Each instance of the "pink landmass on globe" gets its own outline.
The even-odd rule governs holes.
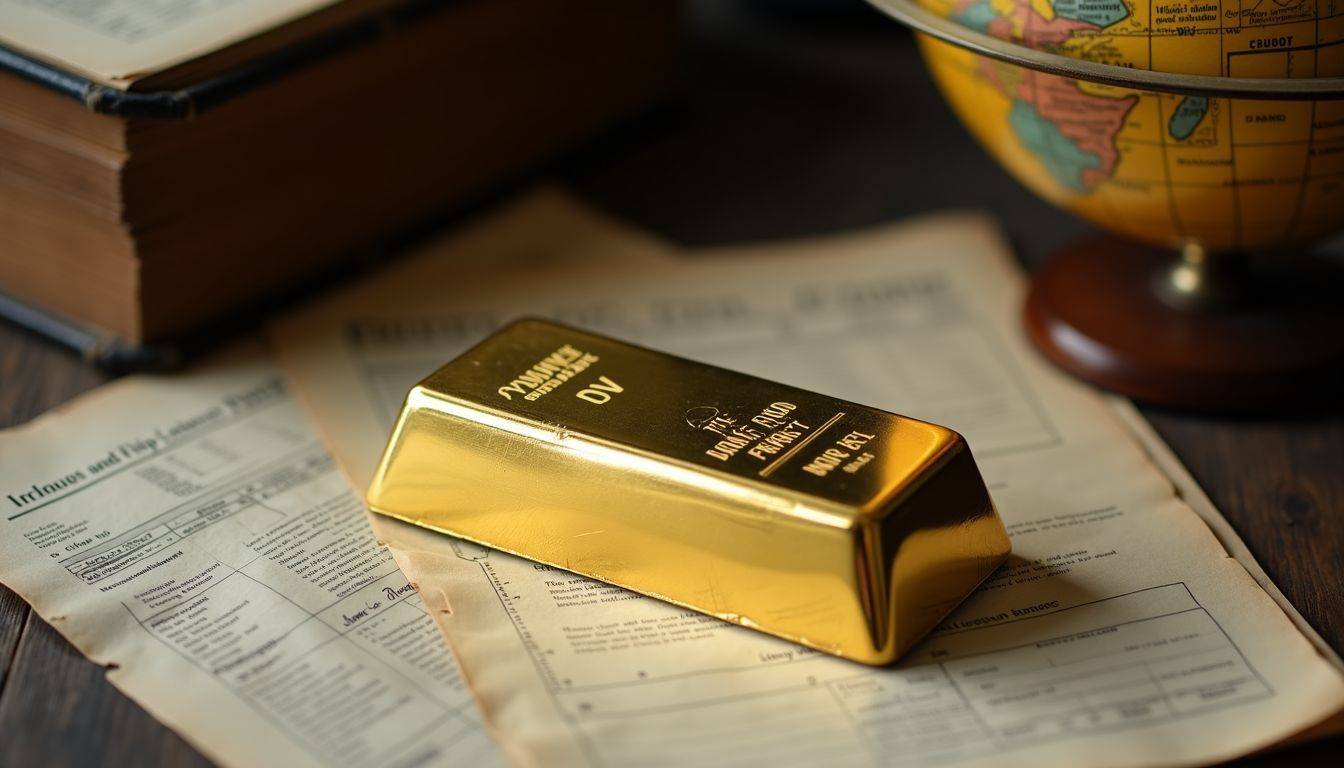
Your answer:
[[[1096,168],[1083,171],[1083,181],[1089,188],[1112,177],[1119,159],[1116,138],[1129,112],[1138,102],[1138,96],[1132,95],[1121,98],[1098,96],[1083,91],[1075,80],[1028,70],[1018,88],[1019,97],[1031,103],[1041,115],[1052,123],[1081,149],[1096,156],[1100,162]]]
[[[1081,89],[1076,80],[1016,68],[1011,83],[1005,82],[1003,67],[988,59],[980,58],[979,68],[983,76],[1007,94],[1029,105],[1080,150],[1096,158],[1097,166],[1081,170],[1081,181],[1089,189],[1113,176],[1119,160],[1116,138],[1128,114],[1138,101],[1137,95],[1113,98],[1091,94]],[[1096,25],[1058,16],[1047,20],[1033,8],[1029,0],[1015,0],[1010,17],[1006,18],[995,13],[986,23],[985,15],[994,10],[987,0],[957,0],[954,15],[965,22],[980,22],[988,33],[1001,38],[1025,43],[1036,48],[1058,46],[1080,31],[1100,31]]]

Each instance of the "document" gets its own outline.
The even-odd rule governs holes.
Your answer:
[[[1182,498],[1193,486],[1148,433],[1143,442],[1105,398],[1056,372],[1034,356],[1018,326],[1023,281],[993,225],[977,215],[945,215],[873,231],[720,252],[634,274],[609,269],[545,273],[444,298],[437,287],[407,282],[389,295],[350,291],[281,322],[274,334],[284,364],[355,488],[366,487],[404,393],[419,379],[503,322],[523,314],[551,317],[682,355],[954,427],[966,436],[1007,525],[1015,549],[1010,561],[906,659],[893,668],[864,667],[544,565],[376,517],[373,526],[420,588],[502,745],[526,763],[572,765],[1177,765],[1216,762],[1275,744],[1344,707],[1344,678],[1249,571],[1262,575],[1238,541],[1205,500],[1201,517]]]
[[[264,345],[251,341],[184,375],[123,379],[0,437],[0,577],[86,656],[107,667],[108,680],[212,759],[227,766],[487,766],[504,764],[422,598],[369,528],[366,508],[338,470]],[[465,271],[548,264],[581,257],[587,262],[658,260],[666,249],[654,239],[615,224],[553,190],[542,189],[450,236],[429,242],[362,287],[376,295],[383,280],[440,281]]]
[[[0,43],[104,83],[123,88],[137,78],[211,52],[344,0],[99,0],[95,2],[76,0],[0,0]]]
[[[224,765],[349,766],[381,765],[434,766],[503,764],[420,596],[368,528],[364,506],[336,468],[278,370],[257,344],[186,376],[125,379],[0,438],[0,506],[4,511],[0,548],[0,578],[85,654],[108,669],[108,680],[207,755]]]

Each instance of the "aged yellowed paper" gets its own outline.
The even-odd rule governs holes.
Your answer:
[[[977,216],[946,216],[870,232],[699,255],[688,263],[631,274],[560,272],[482,288],[446,304],[438,291],[406,282],[393,302],[352,292],[300,314],[276,330],[284,361],[355,487],[366,484],[403,393],[416,380],[505,320],[520,314],[548,316],[698,359],[952,426],[969,439],[1013,538],[1013,559],[903,663],[892,669],[864,668],[548,567],[387,521],[374,523],[431,606],[501,742],[530,762],[564,764],[771,764],[1177,765],[1213,762],[1270,745],[1321,720],[1344,705],[1342,677],[1206,525],[1187,505],[1106,399],[1047,368],[1028,347],[1016,323],[1023,282],[992,224]]]
[[[421,598],[368,528],[364,506],[344,480],[262,346],[254,343],[185,376],[126,379],[0,437],[0,505],[4,511],[0,544],[0,578],[92,660],[108,666],[108,680],[212,759],[231,766],[453,765],[502,763]]]
[[[134,79],[211,52],[343,0],[133,0],[101,0],[97,2],[77,2],[70,0],[0,0],[0,43],[103,83],[123,87]]]
[[[228,766],[488,766],[503,763],[419,593],[370,530],[364,505],[339,472],[263,345],[248,342],[181,376],[124,378],[20,428],[0,433],[0,578],[92,660],[107,666],[110,681],[211,758]],[[521,269],[571,258],[656,259],[666,250],[656,241],[610,222],[553,191],[541,190],[447,238],[428,242],[385,276],[451,287],[453,274],[509,264]]]

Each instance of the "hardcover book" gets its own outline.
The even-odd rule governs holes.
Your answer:
[[[158,363],[178,342],[246,318],[261,303],[364,253],[419,222],[428,221],[651,101],[666,87],[674,68],[677,28],[674,3],[609,0],[198,0],[71,2],[64,0],[0,0],[0,219],[0,311],[111,366]]]

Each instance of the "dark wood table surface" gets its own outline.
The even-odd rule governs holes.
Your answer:
[[[1006,176],[964,133],[934,90],[906,33],[873,13],[813,12],[805,1],[752,10],[713,0],[691,6],[683,88],[662,107],[589,143],[540,172],[537,177],[556,179],[618,216],[686,245],[720,244],[795,236],[877,224],[922,211],[959,207],[989,209],[999,217],[1028,267],[1087,227],[1041,202]],[[1145,409],[1145,413],[1192,472],[1284,593],[1335,649],[1344,647],[1344,416],[1337,406],[1320,414],[1279,418],[1216,418]],[[82,657],[8,589],[0,588],[0,765],[209,765],[208,761],[107,683],[102,669]],[[0,427],[20,424],[106,381],[107,377],[49,343],[0,323]],[[1246,765],[1335,764],[1344,752],[1344,736],[1266,753],[1241,762]]]

